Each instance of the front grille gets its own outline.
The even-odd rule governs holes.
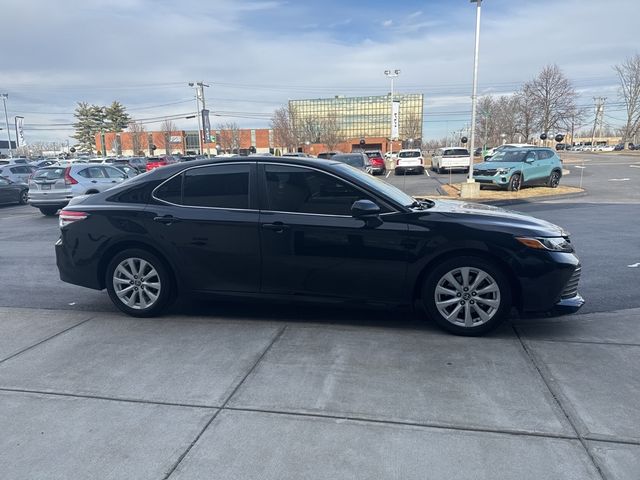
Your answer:
[[[580,279],[581,271],[581,266],[577,266],[565,287],[561,295],[561,299],[568,299],[573,297],[577,295],[578,291],[578,284]]]
[[[474,177],[475,175],[482,176],[492,176],[496,175],[497,171],[496,169],[488,169],[484,170],[475,170],[474,173]]]

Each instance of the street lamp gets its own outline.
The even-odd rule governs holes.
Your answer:
[[[476,123],[477,91],[477,80],[479,56],[480,25],[481,13],[481,6],[482,0],[470,0],[470,3],[476,3],[476,22],[475,45],[473,77],[472,98],[471,137],[469,146],[470,156],[470,165],[466,188],[461,188],[461,197],[471,197],[479,195],[479,184],[476,184],[473,178]]]
[[[8,93],[1,93],[0,96],[3,100],[5,117],[7,132],[9,143],[8,142],[9,154],[10,158],[13,158],[12,145],[12,143],[9,123],[8,119],[6,101],[8,98]]]
[[[401,72],[398,68],[392,71],[390,70],[385,70],[384,73],[391,81],[390,109],[390,120],[391,118],[390,127],[390,154],[393,154],[393,112],[394,90],[394,78],[398,77]]]

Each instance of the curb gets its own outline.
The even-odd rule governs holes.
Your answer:
[[[475,203],[479,203],[497,206],[521,204],[534,203],[537,201],[556,200],[560,199],[575,198],[583,197],[588,195],[588,191],[579,192],[563,194],[513,199],[498,199],[494,200],[490,199],[468,199],[468,201]],[[449,196],[439,185],[436,189],[439,195],[444,196]],[[467,201],[467,200],[460,198],[455,199],[451,199],[449,200]],[[429,196],[419,196],[422,197],[429,198]]]

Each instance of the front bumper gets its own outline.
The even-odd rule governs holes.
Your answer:
[[[580,308],[584,305],[585,301],[582,296],[577,292],[574,297],[562,299],[553,307],[552,312],[559,315],[570,314],[577,312]]]
[[[510,174],[499,174],[493,176],[477,175],[474,172],[474,180],[481,184],[491,184],[500,187],[505,187],[508,185],[510,178]]]

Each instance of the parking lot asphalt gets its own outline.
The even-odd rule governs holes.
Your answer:
[[[584,163],[566,163],[571,173],[562,180],[571,185],[581,181],[589,193],[584,198],[521,203],[510,207],[568,227],[584,266],[580,290],[588,301],[581,314],[563,317],[514,319],[486,338],[462,338],[444,334],[414,313],[401,311],[321,308],[282,304],[203,302],[182,299],[167,316],[156,319],[133,319],[116,312],[105,294],[59,282],[52,247],[58,235],[57,219],[44,217],[31,207],[0,207],[0,473],[6,479],[165,479],[431,478],[436,479],[639,479],[640,465],[640,301],[638,293],[640,250],[638,221],[640,158],[584,154]],[[425,194],[448,174],[388,178],[412,194]]]

